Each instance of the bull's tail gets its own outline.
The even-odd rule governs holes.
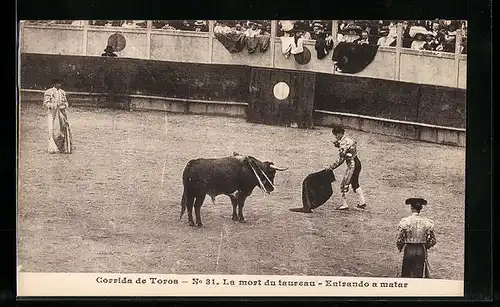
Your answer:
[[[186,205],[187,199],[186,192],[184,191],[182,196],[181,203],[181,211],[179,220],[181,220],[186,210]]]
[[[183,172],[182,178],[183,186],[183,192],[181,202],[181,211],[179,220],[181,220],[186,210],[188,194],[187,191],[187,187],[189,183],[190,180],[189,175],[190,170],[190,166],[192,163],[192,161],[189,161],[186,166]]]

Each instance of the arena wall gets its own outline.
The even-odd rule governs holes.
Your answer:
[[[270,46],[265,52],[257,51],[251,54],[244,50],[238,53],[229,53],[212,34],[204,32],[171,31],[148,29],[132,29],[97,27],[93,26],[35,25],[22,24],[20,28],[21,52],[27,53],[92,56],[99,56],[107,45],[109,37],[113,34],[121,34],[126,40],[126,47],[117,53],[119,58],[143,59],[179,62],[242,65],[257,67],[303,70],[336,75],[344,75],[333,70],[332,59],[332,52],[321,60],[317,59],[313,41],[306,41],[305,45],[312,53],[311,61],[305,65],[300,65],[291,57],[286,59],[281,52],[281,42],[279,38],[272,39]],[[466,89],[467,55],[428,51],[419,51],[396,47],[380,47],[372,63],[354,77],[365,77],[413,83],[435,85]]]
[[[251,66],[216,64],[202,64],[120,58],[91,57],[81,56],[57,56],[53,55],[24,53],[21,57],[21,89],[43,89],[50,87],[51,77],[59,76],[65,80],[65,90],[74,92],[113,93],[158,96],[172,98],[194,99],[210,101],[248,102]],[[371,78],[359,78],[351,76],[316,73],[316,85],[314,107],[318,110],[347,113],[456,128],[465,128],[466,91],[461,89]]]
[[[462,89],[447,87],[370,78],[358,78],[344,75],[316,74],[315,109],[336,112],[355,114],[397,120],[414,122],[456,128],[466,128],[466,91]]]
[[[173,112],[237,116],[246,117],[246,105],[249,93],[251,67],[242,65],[184,63],[123,58],[114,58],[23,53],[21,57],[21,77],[22,101],[34,101],[41,102],[41,92],[51,86],[52,77],[59,77],[65,80],[65,89],[69,94],[73,105],[101,105],[112,95],[126,96],[128,101],[137,109],[154,109]],[[388,80],[316,73],[314,105],[315,113],[315,124],[320,125],[339,123],[357,129],[427,141],[465,146],[465,117],[466,95],[465,90],[455,88],[434,86]]]
[[[20,27],[21,83],[23,101],[40,100],[39,94],[49,86],[51,77],[57,76],[65,79],[65,90],[70,92],[73,105],[103,106],[111,101],[141,109],[155,109],[173,112],[238,116],[246,117],[252,68],[269,68],[279,70],[315,72],[314,108],[316,125],[339,123],[357,129],[421,140],[465,146],[467,57],[461,54],[411,50],[399,47],[380,47],[372,63],[358,74],[343,74],[333,70],[331,53],[321,60],[317,59],[313,41],[306,41],[305,46],[310,49],[312,56],[309,63],[300,66],[292,57],[286,59],[281,52],[281,42],[273,32],[269,48],[265,51],[231,53],[209,32],[168,31],[151,29],[133,29],[59,25],[27,25],[22,23]],[[117,53],[119,58],[103,58],[99,56],[113,34],[121,34],[126,40],[125,48]]]
[[[316,126],[327,126],[333,124],[338,124],[355,129],[368,132],[399,137],[406,139],[464,147],[466,146],[466,129],[443,127],[412,122],[399,121],[367,116],[319,110],[314,110],[314,122]],[[174,98],[169,98],[157,96],[127,95],[132,110],[152,110],[175,113],[226,116],[247,118],[247,103],[236,102],[214,101]],[[71,104],[83,107],[97,108],[103,105],[108,98],[108,94],[98,93],[67,92]],[[21,90],[21,101],[28,103],[41,103],[44,90]]]

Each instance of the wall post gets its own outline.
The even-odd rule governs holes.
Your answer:
[[[209,45],[208,43],[209,49],[209,63],[212,63],[213,61],[213,47],[214,31],[215,20],[210,20],[208,21],[209,29]]]
[[[147,20],[146,37],[146,57],[147,59],[151,59],[151,34],[152,24],[152,20]]]
[[[88,50],[88,34],[89,24],[89,20],[85,20],[83,21],[83,25],[82,44],[82,54],[85,56],[87,56]]]
[[[275,47],[276,49],[275,43],[276,45],[275,39],[277,36],[277,29],[278,21],[276,20],[271,20],[271,31],[270,36],[271,34],[270,41],[270,67],[273,68],[275,67]]]
[[[455,44],[454,64],[455,74],[455,85],[458,89],[459,87],[459,77],[460,73],[459,70],[460,64],[459,66],[460,59],[462,40],[462,29],[457,29],[456,31]]]
[[[332,20],[332,29],[331,29],[333,41],[334,41],[334,46],[336,42],[337,42],[338,28],[339,23],[338,20]]]
[[[395,59],[394,76],[394,80],[395,80],[399,81],[400,79],[401,51],[402,47],[402,42],[403,30],[402,23],[398,21],[397,26],[397,35],[396,44]]]
[[[19,52],[24,52],[24,25],[26,21],[19,21]]]

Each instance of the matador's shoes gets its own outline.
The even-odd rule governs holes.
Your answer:
[[[349,206],[345,205],[342,205],[336,208],[338,210],[349,210]]]
[[[362,203],[364,204],[357,204],[357,208],[364,209],[366,208],[366,203]]]

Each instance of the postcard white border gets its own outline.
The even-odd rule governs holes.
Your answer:
[[[44,296],[150,296],[173,297],[227,296],[302,297],[365,297],[370,296],[385,297],[390,296],[413,297],[432,297],[436,296],[449,297],[464,297],[464,282],[459,280],[416,279],[404,278],[343,277],[329,276],[247,275],[208,275],[146,274],[87,273],[38,273],[18,272],[17,297]]]

